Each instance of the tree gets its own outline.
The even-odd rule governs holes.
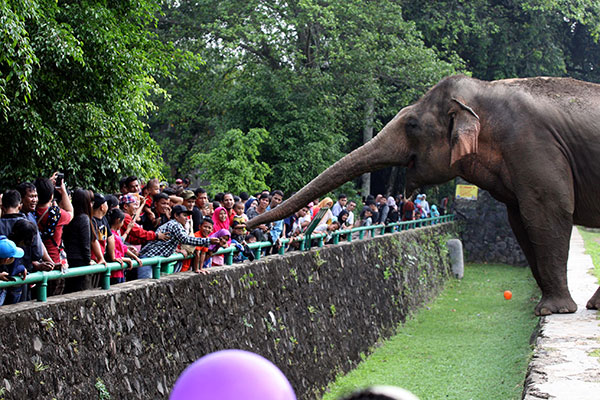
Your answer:
[[[269,188],[264,179],[272,172],[267,164],[257,161],[260,145],[269,139],[269,133],[263,129],[251,129],[246,135],[240,130],[230,130],[219,136],[216,145],[207,153],[198,153],[192,157],[191,164],[201,170],[204,177],[211,182],[208,188],[212,195],[221,192],[231,191],[235,193],[245,192],[255,193]]]
[[[70,184],[103,189],[115,189],[119,176],[133,174],[149,177],[160,174],[161,165],[160,150],[146,130],[145,117],[155,107],[148,99],[149,94],[162,92],[154,77],[168,75],[175,59],[182,68],[189,60],[190,66],[196,62],[194,58],[161,41],[148,29],[155,23],[159,5],[153,0],[135,0],[126,2],[14,0],[0,4],[0,18],[3,22],[0,32],[0,104],[2,108],[0,123],[0,147],[6,156],[2,162],[0,183],[7,186],[58,170],[64,171]]]
[[[187,49],[196,48],[207,64],[176,82],[169,82],[176,93],[171,98],[171,107],[184,112],[162,113],[152,120],[153,134],[160,143],[176,143],[172,155],[188,154],[215,146],[220,133],[232,129],[248,130],[261,127],[269,131],[270,139],[261,146],[259,160],[269,165],[273,172],[267,179],[269,186],[283,189],[287,193],[295,191],[347,152],[361,144],[368,100],[373,98],[373,125],[377,130],[402,107],[417,99],[424,91],[441,78],[455,70],[450,63],[440,61],[433,50],[425,48],[414,23],[404,22],[398,3],[380,0],[365,3],[357,0],[342,2],[232,0],[227,2],[211,0],[181,1],[167,8],[159,24],[160,36]],[[193,144],[178,144],[172,136],[188,136],[187,132],[196,132]],[[177,169],[188,167],[178,162]]]
[[[512,0],[504,1],[476,0],[472,1],[452,0],[424,3],[411,0],[401,0],[406,18],[414,22],[424,36],[427,46],[437,48],[447,57],[459,57],[464,60],[474,77],[487,80],[541,75],[560,76],[572,76],[592,81],[600,81],[598,70],[598,36],[600,24],[600,3],[589,0],[575,2],[567,0],[542,1],[538,0]]]

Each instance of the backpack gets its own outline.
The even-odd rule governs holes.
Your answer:
[[[399,214],[398,210],[394,209],[391,209],[390,212],[389,212],[385,222],[386,224],[398,222],[399,218]]]
[[[42,239],[44,241],[50,240],[54,242],[54,235],[56,228],[61,216],[61,211],[60,207],[56,206],[50,206],[41,216],[37,218],[37,222],[39,231]],[[41,225],[41,221],[47,213],[48,217],[44,226]],[[54,244],[58,247],[58,246],[55,242]]]

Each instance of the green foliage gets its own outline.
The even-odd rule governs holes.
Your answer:
[[[486,80],[541,75],[562,76],[566,75],[593,81],[600,81],[597,67],[600,60],[598,42],[600,14],[600,3],[589,0],[573,2],[566,0],[543,1],[537,0],[512,0],[500,2],[481,0],[470,1],[452,0],[424,3],[408,0],[402,0],[402,4],[407,18],[414,22],[424,36],[428,46],[438,48],[451,60],[457,56],[466,61],[468,68],[475,77]]]
[[[267,128],[271,137],[260,146],[259,161],[266,163],[273,172],[265,178],[267,185],[289,193],[298,189],[350,150],[362,144],[365,103],[368,97],[377,97],[376,112],[377,127],[381,126],[395,114],[400,107],[413,101],[443,76],[456,70],[448,63],[439,61],[434,50],[425,48],[413,23],[403,22],[401,10],[396,3],[380,0],[369,2],[358,1],[334,2],[290,1],[284,5],[256,0],[232,1],[201,0],[168,3],[158,31],[164,40],[174,40],[184,49],[196,49],[207,63],[196,70],[181,71],[178,81],[170,80],[162,84],[174,93],[150,120],[152,134],[163,147],[166,157],[176,173],[194,171],[184,159],[204,147],[215,147],[221,133],[233,129],[248,131],[254,128]]]
[[[578,229],[584,240],[585,249],[587,254],[591,255],[594,266],[594,273],[600,284],[600,231],[588,228],[578,227]]]
[[[213,195],[219,192],[232,191],[236,193],[243,191],[254,193],[268,188],[265,182],[266,176],[271,172],[269,166],[265,163],[257,161],[260,146],[269,138],[269,133],[263,129],[252,129],[246,134],[240,130],[234,129],[226,132],[218,137],[215,145],[208,153],[196,153],[191,160],[192,165],[200,169],[211,182],[208,189]]]
[[[162,92],[154,77],[168,74],[175,60],[182,66],[189,60],[193,65],[195,58],[162,42],[148,29],[155,24],[159,4],[152,0],[139,0],[124,2],[63,2],[27,0],[14,0],[0,4],[0,19],[3,23],[0,29],[0,132],[0,148],[6,156],[0,170],[0,184],[11,186],[20,181],[49,175],[56,170],[64,171],[69,184],[95,188],[115,189],[117,179],[126,173],[149,177],[160,174],[160,150],[146,131],[145,116],[155,108],[148,98],[149,94]]]
[[[99,395],[98,399],[101,400],[110,400],[111,398],[110,394],[105,385],[102,379],[98,377],[96,380],[95,387],[98,391],[98,395]]]
[[[539,320],[532,313],[539,292],[529,270],[524,268],[501,265],[466,265],[464,280],[451,280],[442,294],[431,304],[399,327],[396,335],[377,347],[371,355],[354,370],[334,383],[322,399],[336,399],[347,393],[371,385],[374,381],[379,384],[399,386],[409,390],[422,399],[520,399],[529,359],[532,351],[528,341]],[[513,292],[513,299],[507,302],[503,297],[503,291],[508,289]]]

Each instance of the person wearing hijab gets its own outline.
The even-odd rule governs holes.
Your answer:
[[[398,222],[400,218],[400,214],[395,200],[393,196],[389,196],[387,200],[387,204],[389,208],[388,214],[387,218],[385,222],[387,224]],[[389,232],[392,232],[392,229],[390,228]]]
[[[219,238],[219,243],[209,246],[209,252],[214,254],[220,247],[225,248],[229,247],[231,235],[228,229],[220,229],[209,236],[212,238]],[[223,253],[218,255],[212,255],[212,266],[224,266],[224,257]],[[222,208],[225,210],[222,206],[218,208]]]
[[[251,198],[246,201],[244,205],[244,214],[247,214],[249,209],[251,208],[255,208],[258,203],[257,199],[251,197]]]
[[[322,218],[318,225],[325,223],[329,224],[333,221],[334,217],[331,208],[334,204],[333,200],[329,197],[326,197],[318,203],[318,209],[315,213],[315,216],[319,209],[325,208],[329,208]]]
[[[217,207],[214,212],[212,218],[214,223],[213,232],[217,232],[223,229],[229,231],[230,223],[228,213],[225,207]]]

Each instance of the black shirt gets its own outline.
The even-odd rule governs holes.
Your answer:
[[[91,244],[92,240],[96,240],[95,232],[92,228],[89,217],[83,213],[78,215],[74,216],[70,223],[64,227],[63,234],[63,241],[68,260],[78,260],[89,261],[91,258]]]

